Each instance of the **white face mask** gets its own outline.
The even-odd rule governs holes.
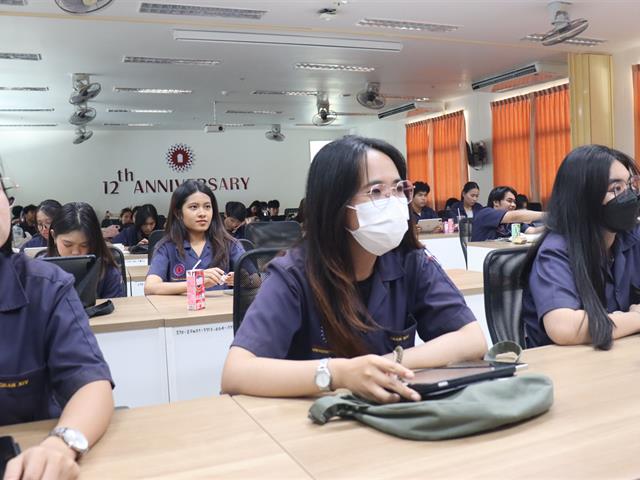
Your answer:
[[[391,196],[384,207],[380,208],[370,201],[353,206],[346,206],[356,211],[359,227],[356,231],[347,229],[364,249],[377,256],[381,256],[397,247],[401,242],[408,228],[409,213],[407,204],[395,196]]]

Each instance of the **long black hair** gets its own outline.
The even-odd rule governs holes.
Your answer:
[[[494,200],[499,202],[503,200],[508,192],[513,193],[514,197],[518,194],[512,187],[506,186],[499,186],[492,189],[489,194],[487,201],[487,207],[494,208]]]
[[[101,259],[101,269],[100,278],[104,278],[103,277],[107,268],[112,266],[117,267],[110,250],[107,246],[101,231],[100,224],[95,211],[91,205],[83,202],[72,202],[64,205],[60,208],[54,217],[51,224],[47,250],[47,256],[54,257],[61,256],[56,245],[54,236],[65,234],[75,231],[80,231],[87,237],[89,253]]]
[[[143,233],[142,227],[146,222],[148,218],[152,218],[156,224],[154,228],[158,228],[158,214],[156,209],[154,205],[150,204],[145,204],[137,208],[135,218],[134,225],[138,241],[148,237],[148,236]]]
[[[392,160],[402,179],[406,179],[406,163],[401,153],[394,147],[384,141],[354,136],[347,136],[326,145],[316,154],[309,170],[305,196],[306,268],[314,298],[320,314],[321,322],[334,353],[339,356],[351,357],[369,353],[359,333],[377,328],[371,321],[366,306],[359,299],[353,262],[349,245],[349,233],[345,227],[347,206],[360,188],[362,178],[366,175],[366,159],[368,150],[376,150],[387,155]],[[409,219],[407,232],[398,248],[406,251],[423,247],[419,244]]]
[[[212,207],[212,215],[211,222],[205,234],[206,238],[211,242],[213,253],[212,264],[203,268],[218,267],[225,271],[229,270],[229,258],[231,247],[236,240],[226,232],[220,214],[216,198],[212,190],[203,182],[191,179],[186,181],[175,190],[172,195],[165,229],[166,233],[163,242],[170,240],[175,244],[180,255],[184,258],[184,241],[190,238],[183,221],[182,208],[189,196],[198,192],[203,193],[209,197]]]
[[[567,155],[560,166],[554,183],[548,209],[545,231],[537,243],[530,249],[523,273],[523,279],[526,283],[538,250],[549,232],[554,232],[563,236],[566,242],[570,264],[576,284],[577,291],[588,319],[588,328],[594,347],[601,349],[610,349],[612,342],[613,324],[606,311],[605,276],[608,256],[604,238],[603,215],[602,202],[608,190],[610,169],[613,162],[617,160],[634,175],[638,173],[634,161],[622,152],[600,145],[587,145],[576,148]]]

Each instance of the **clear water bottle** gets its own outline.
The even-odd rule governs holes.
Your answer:
[[[12,228],[12,234],[14,241],[19,241],[25,238],[24,232],[22,228],[17,224],[14,224]]]

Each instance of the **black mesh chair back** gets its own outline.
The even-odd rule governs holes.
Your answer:
[[[239,239],[238,240],[244,249],[245,251],[249,251],[255,249],[255,245],[250,240],[243,238]]]
[[[249,251],[242,255],[236,264],[234,272],[233,320],[234,336],[243,320],[246,313],[258,292],[259,289],[268,276],[267,266],[272,259],[277,256],[284,253],[280,248],[258,248]]]
[[[274,248],[285,249],[289,248],[302,238],[302,231],[299,223],[292,221],[284,221],[280,222],[254,222],[245,226],[245,238],[249,240],[254,244],[256,248]]]
[[[437,213],[438,218],[447,219],[449,218],[449,211],[447,210],[438,210]]]
[[[157,243],[164,237],[165,231],[163,230],[155,230],[148,236],[148,253],[147,251],[148,258],[148,263],[150,266],[153,255],[154,250]]]
[[[472,232],[472,228],[473,220],[466,217],[461,218],[458,224],[459,232],[459,237],[462,250],[465,261],[466,268],[468,269],[467,245],[471,238]]]
[[[122,251],[115,247],[110,246],[108,247],[117,266],[121,272],[123,283],[125,296],[129,296],[129,283],[128,281],[124,255]]]
[[[524,347],[525,343],[524,325],[521,320],[523,283],[521,275],[529,247],[515,247],[492,250],[485,258],[483,269],[485,310],[488,327],[492,341],[495,343],[506,340],[514,341]]]

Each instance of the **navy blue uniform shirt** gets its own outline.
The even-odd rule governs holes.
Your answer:
[[[100,380],[111,380],[110,372],[89,325],[88,318],[73,286],[73,277],[54,265],[32,259],[25,255],[0,256],[0,283],[2,290],[0,298],[0,425],[5,425],[51,418],[59,416],[62,409],[77,390],[89,383]]]
[[[501,223],[503,218],[508,210],[496,209],[487,207],[481,209],[473,218],[471,241],[481,241],[494,240],[500,238],[506,238],[511,236],[511,224],[505,224]],[[521,232],[524,233],[531,226],[528,224],[521,224]]]
[[[138,244],[143,238],[143,236],[138,234],[138,229],[132,224],[125,228],[117,235],[112,239],[112,243],[121,243],[127,246],[133,246]]]
[[[457,219],[458,216],[469,217],[464,207],[464,201],[460,201],[453,204],[450,208],[447,213],[449,218]],[[480,211],[484,208],[480,203],[475,203],[472,208],[472,214],[474,218],[478,213]]]
[[[552,343],[546,332],[542,319],[546,313],[559,308],[567,308],[575,310],[584,309],[583,304],[578,294],[573,273],[570,265],[566,242],[563,236],[551,232],[544,240],[538,251],[529,276],[529,281],[523,292],[522,320],[525,325],[528,348]],[[632,231],[618,234],[612,247],[613,263],[608,265],[605,274],[605,309],[610,313],[617,311],[627,312],[631,304],[633,290],[640,287],[640,226]],[[640,299],[636,297],[633,301],[637,303]]]
[[[395,250],[378,258],[371,277],[371,285],[367,289],[368,298],[367,307],[371,317],[380,328],[362,335],[373,354],[381,355],[389,353],[398,345],[408,348],[414,346],[416,333],[426,342],[446,333],[455,331],[476,319],[465,303],[462,295],[434,259],[421,249],[407,253]],[[260,357],[301,360],[316,359],[334,355],[327,341],[305,271],[304,246],[291,249],[284,257],[278,257],[269,264],[270,273],[247,312],[232,344],[243,348]]]
[[[23,252],[25,248],[30,248],[47,247],[48,244],[46,239],[39,234],[38,234],[34,236],[30,239],[30,240],[26,242],[21,246],[20,251]]]
[[[121,271],[118,267],[111,265],[106,268],[103,276],[99,281],[97,287],[97,298],[105,299],[121,297],[125,296],[125,288]]]
[[[411,218],[416,225],[418,221],[424,219],[430,219],[439,218],[437,214],[433,209],[429,207],[425,207],[421,210],[420,214],[416,213],[414,209],[410,205],[409,209],[411,213]]]
[[[245,251],[241,244],[236,240],[232,240],[229,246],[230,249],[229,258],[224,265],[212,265],[214,253],[212,247],[211,242],[207,240],[200,256],[192,249],[190,243],[185,240],[183,246],[185,253],[185,257],[181,256],[176,246],[172,241],[164,239],[159,242],[155,248],[150,267],[149,266],[148,275],[157,275],[165,282],[186,281],[186,271],[192,269],[200,259],[199,269],[206,269],[216,267],[220,268],[227,273],[233,270],[238,260]],[[206,290],[226,289],[227,285],[216,285]]]

